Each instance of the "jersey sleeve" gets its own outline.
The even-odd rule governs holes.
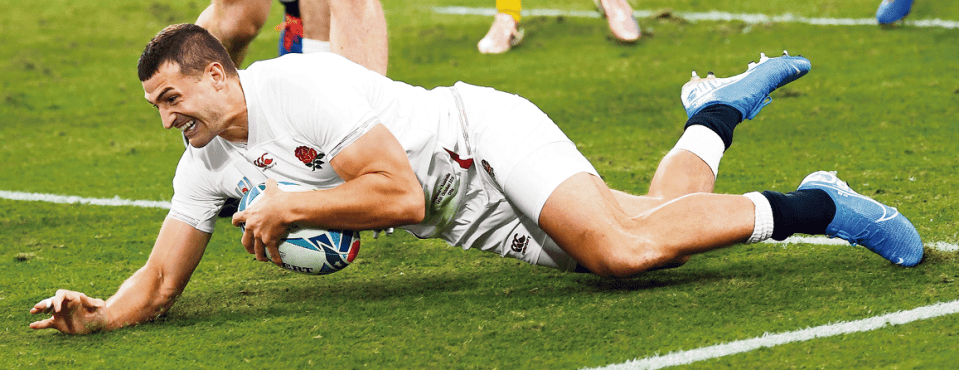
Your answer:
[[[171,201],[171,207],[168,217],[182,221],[202,232],[213,233],[217,215],[228,197],[228,189],[224,189],[223,183],[225,172],[230,170],[228,158],[204,158],[210,156],[195,149],[188,149],[184,153],[177,167],[173,182],[174,194]]]
[[[376,125],[379,121],[372,104],[381,76],[335,54],[329,53],[314,53],[314,54],[286,56],[278,63],[266,72],[271,77],[265,80],[260,91],[260,99],[266,99],[278,109],[276,117],[285,117],[290,128],[317,147],[331,159]]]

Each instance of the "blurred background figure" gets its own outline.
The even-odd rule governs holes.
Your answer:
[[[913,0],[883,0],[877,10],[876,17],[879,24],[884,25],[890,24],[905,18],[910,12],[913,4]]]
[[[496,0],[497,13],[490,29],[484,38],[480,40],[477,46],[480,52],[486,54],[494,54],[506,52],[521,42],[525,32],[520,25],[521,15],[521,0]],[[623,42],[634,42],[640,38],[640,30],[631,8],[626,0],[594,0],[596,7],[607,20],[611,31],[614,37]]]
[[[280,0],[284,7],[284,22],[280,26],[279,55],[294,52],[313,52],[332,51],[385,76],[387,70],[388,50],[386,20],[379,0]],[[250,43],[263,27],[269,15],[272,0],[213,0],[197,19],[196,24],[208,30],[223,43],[236,65],[240,67]]]

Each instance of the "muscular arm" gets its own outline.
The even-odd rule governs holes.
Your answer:
[[[106,301],[90,298],[81,293],[64,290],[60,290],[49,302],[50,306],[45,302],[38,303],[30,312],[35,314],[49,312],[54,315],[50,318],[32,323],[30,327],[34,329],[54,328],[69,334],[84,334],[101,330],[111,330],[152,320],[168,310],[185,287],[199,262],[211,235],[202,232],[180,221],[168,218],[164,222],[147,263],[123,283],[115,294]]]
[[[233,225],[247,224],[243,242],[248,251],[256,254],[258,259],[266,260],[262,249],[270,249],[274,262],[279,264],[279,253],[275,249],[289,224],[295,223],[331,229],[364,230],[385,228],[420,223],[425,216],[425,200],[422,188],[400,143],[384,125],[378,124],[331,160],[330,164],[345,183],[331,189],[306,192],[281,192],[274,185],[269,185],[263,196],[253,207],[234,215]]]

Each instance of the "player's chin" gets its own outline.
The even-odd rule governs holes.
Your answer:
[[[212,137],[204,137],[199,136],[195,137],[188,137],[188,140],[191,146],[195,148],[202,148],[209,144],[212,140]]]

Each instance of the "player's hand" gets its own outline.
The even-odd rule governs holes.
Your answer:
[[[38,303],[30,310],[30,314],[37,314],[50,313],[53,317],[31,323],[29,328],[36,329],[56,329],[67,334],[86,334],[98,331],[105,327],[108,319],[105,311],[106,305],[102,299],[91,298],[82,293],[65,290],[58,290],[54,296]]]
[[[276,181],[268,178],[265,189],[253,206],[234,214],[232,222],[235,227],[245,223],[245,229],[242,239],[242,243],[248,252],[255,255],[256,259],[260,261],[269,261],[265,251],[269,251],[269,256],[272,257],[272,262],[279,266],[283,266],[278,249],[281,239],[287,235],[288,225],[282,222],[276,199],[283,196],[284,192],[279,189]]]

